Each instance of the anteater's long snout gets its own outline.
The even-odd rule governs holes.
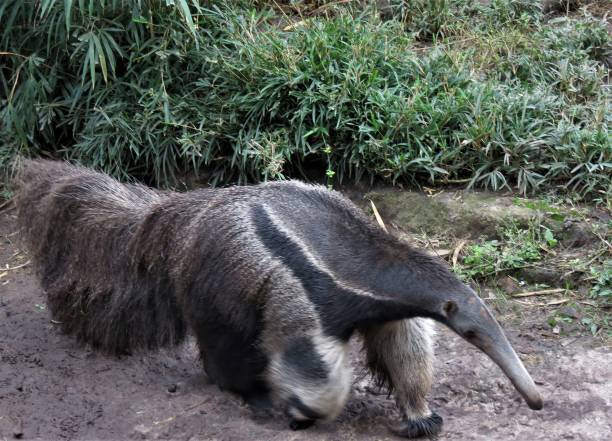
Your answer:
[[[525,400],[531,409],[540,410],[543,406],[543,400],[533,380],[507,339],[502,329],[483,302],[474,294],[465,301],[458,302],[450,301],[444,307],[444,323],[465,339],[488,355],[502,370]]]
[[[524,398],[530,408],[534,410],[540,410],[543,406],[543,400],[533,380],[507,339],[499,325],[495,323],[495,328],[492,333],[491,330],[478,330],[476,339],[468,340],[478,347],[492,359],[502,370],[511,381],[517,390]]]

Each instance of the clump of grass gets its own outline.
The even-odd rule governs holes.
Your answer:
[[[527,228],[523,228],[514,223],[509,223],[500,229],[500,239],[488,241],[471,245],[466,248],[463,260],[457,271],[461,277],[475,280],[486,281],[501,273],[517,270],[543,259],[543,251],[556,247],[558,242],[551,230],[534,220]]]
[[[562,222],[566,220],[568,216],[579,219],[583,219],[586,214],[585,209],[577,209],[574,207],[570,208],[561,204],[558,200],[548,200],[543,198],[539,199],[519,198],[518,197],[513,199],[513,204],[517,206],[528,208],[539,212],[551,219],[558,222]]]
[[[523,268],[542,265],[558,245],[557,239],[552,231],[534,219],[524,228],[511,223],[499,229],[499,239],[486,241],[470,245],[465,248],[463,258],[455,269],[460,278],[492,287],[500,277],[520,273]],[[572,329],[577,330],[584,329],[595,336],[612,337],[612,321],[608,312],[612,302],[612,260],[599,258],[582,261],[578,259],[571,262],[571,268],[577,268],[587,276],[583,278],[578,286],[572,286],[571,282],[564,282],[560,290],[564,292],[564,298],[560,299],[557,307],[554,300],[546,305],[552,308],[547,322],[555,331],[563,334]],[[502,290],[497,289],[495,304],[505,311],[509,310],[508,299]],[[535,201],[534,204],[526,204],[546,211],[550,210],[550,205],[544,201]],[[595,253],[595,257],[608,255],[604,248]],[[534,290],[549,286],[536,284]]]
[[[596,304],[587,310],[587,314],[581,320],[581,324],[589,329],[594,336],[600,330],[606,333],[608,338],[612,338],[612,318],[609,313],[609,310],[612,305],[612,259],[608,259],[603,262],[602,267],[595,267],[591,268],[591,275],[593,278],[589,296]]]
[[[453,28],[454,20],[453,14],[455,7],[465,4],[465,1],[447,0],[400,0],[398,1],[390,1],[392,11],[395,16],[404,24],[407,31],[418,40],[430,41],[450,35],[454,32]]]
[[[586,296],[578,297],[579,301],[574,301],[569,304],[573,314],[569,314],[566,310],[562,309],[556,310],[549,319],[549,325],[552,327],[557,326],[570,325],[576,323],[578,324],[595,336],[600,334],[608,338],[612,338],[612,319],[608,311],[612,304],[612,260],[607,259],[600,265],[595,265],[590,268],[590,287]]]

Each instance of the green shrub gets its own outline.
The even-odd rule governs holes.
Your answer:
[[[467,180],[469,185],[494,189],[517,188],[524,193],[559,184],[602,200],[611,197],[612,152],[608,124],[611,117],[609,93],[601,84],[603,72],[597,63],[610,38],[579,19],[548,25],[541,21],[541,13],[530,1],[499,0],[486,7],[459,0],[404,3],[421,13],[423,22],[412,28],[399,20],[383,22],[371,11],[336,10],[331,18],[311,17],[283,31],[274,12],[262,6],[252,10],[248,3],[206,8],[192,0],[121,0],[63,1],[7,0],[0,6],[0,57],[0,167],[6,167],[16,155],[56,155],[97,167],[124,178],[133,176],[160,184],[173,184],[183,172],[205,170],[211,183],[297,176],[305,162],[319,162],[330,181],[364,176],[415,183]],[[435,36],[436,43],[429,49],[414,44],[414,34]],[[444,10],[441,23],[431,8]],[[486,40],[491,42],[491,52],[482,51]]]

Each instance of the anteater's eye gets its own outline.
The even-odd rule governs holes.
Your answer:
[[[464,334],[464,336],[467,340],[471,340],[475,338],[476,338],[476,333],[475,331],[470,329],[471,330],[467,330]]]

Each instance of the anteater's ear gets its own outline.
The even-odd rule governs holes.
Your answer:
[[[450,300],[446,302],[445,302],[443,307],[443,311],[446,318],[450,317],[456,313],[458,309],[458,307],[455,301],[451,300]]]

